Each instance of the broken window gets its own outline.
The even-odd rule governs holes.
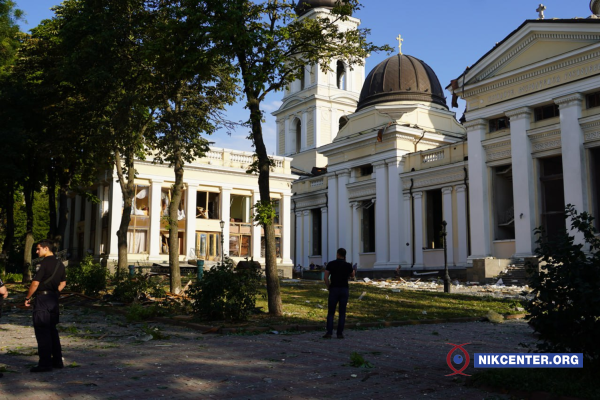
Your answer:
[[[442,190],[440,189],[425,191],[426,211],[426,217],[427,237],[426,248],[433,249],[443,248],[441,234],[443,217]]]
[[[493,168],[492,180],[493,188],[493,201],[495,220],[495,240],[506,240],[515,239],[514,212],[512,169],[512,165],[506,165]]]
[[[368,165],[360,167],[360,176],[371,176],[373,173],[373,166],[371,165]]]
[[[597,92],[586,95],[586,105],[588,109],[591,108],[599,107],[600,105],[600,92]]]
[[[172,188],[162,188],[161,193],[161,213],[160,236],[160,250],[162,254],[169,254],[169,239],[170,235],[169,230],[169,207],[172,197]],[[179,204],[177,217],[178,231],[178,240],[179,254],[185,254],[184,242],[185,226],[186,217],[185,206],[186,191],[182,190],[181,200]]]
[[[556,104],[547,105],[534,108],[534,112],[535,122],[556,117],[560,116],[559,110],[559,106]]]
[[[375,209],[374,204],[371,200],[367,200],[362,202],[361,206],[362,210],[362,231],[363,253],[375,253]]]
[[[161,195],[161,216],[169,217],[169,206],[171,202],[172,194],[172,188],[162,188]],[[186,192],[185,189],[182,192],[180,203],[178,209],[178,220],[180,221],[186,219],[185,210],[185,196]]]
[[[595,219],[596,228],[600,231],[600,148],[595,148],[590,150],[591,156],[591,179],[593,183],[592,192],[592,199],[593,211]]]
[[[321,233],[322,225],[321,227],[322,221],[322,216],[321,209],[311,209],[312,219],[312,256],[318,256],[322,255],[321,252],[321,245],[322,237]]]
[[[511,128],[510,127],[510,123],[509,118],[505,117],[502,117],[498,118],[489,120],[489,133],[491,133],[502,130]]]
[[[220,220],[220,214],[219,210],[220,206],[220,194],[214,192],[198,191],[196,199],[196,219],[207,219]]]
[[[298,119],[296,122],[296,128],[295,137],[296,141],[295,146],[295,152],[298,153],[301,151],[301,145],[302,129],[302,125],[300,120]]]
[[[549,238],[555,237],[560,234],[564,233],[566,229],[564,192],[562,156],[553,157],[540,159],[540,177],[542,193],[542,224]]]
[[[346,69],[344,64],[342,60],[338,61],[337,60],[336,79],[337,88],[342,90],[346,90]]]
[[[251,209],[251,197],[242,195],[231,195],[230,204],[230,235],[229,239],[230,249],[230,256],[241,257],[250,257],[251,253],[252,218]]]
[[[135,184],[134,187],[134,196],[132,200],[131,217],[128,229],[127,236],[128,253],[133,254],[142,254],[148,252],[149,216],[149,201],[150,197],[149,195],[150,189],[148,185]]]

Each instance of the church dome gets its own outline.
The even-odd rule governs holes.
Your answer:
[[[300,0],[296,7],[296,11],[298,15],[302,15],[314,8],[325,8],[332,9],[335,7],[337,0]]]
[[[383,61],[370,72],[366,79],[361,92],[357,110],[372,105],[399,101],[422,102],[428,102],[437,104],[447,108],[443,89],[434,71],[424,62],[412,56],[397,54]]]
[[[593,14],[596,15],[600,15],[600,0],[591,0],[590,3],[590,8]]]

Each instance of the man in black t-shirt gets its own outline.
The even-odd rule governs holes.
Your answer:
[[[348,282],[349,278],[354,277],[355,273],[351,264],[345,261],[346,255],[346,251],[343,247],[337,250],[337,259],[328,263],[324,275],[324,281],[329,291],[327,323],[326,333],[322,338],[331,339],[333,331],[333,321],[338,302],[339,304],[339,317],[337,329],[337,338],[344,339],[343,333],[346,316],[346,308],[349,297],[349,287]]]
[[[38,366],[31,368],[30,372],[45,372],[50,371],[54,368],[63,368],[61,344],[56,326],[59,322],[59,292],[66,286],[66,274],[64,264],[56,258],[51,250],[54,246],[50,240],[42,240],[37,245],[36,253],[44,259],[30,286],[25,302],[25,306],[29,307],[31,298],[35,294],[36,299],[33,310],[33,324],[38,346],[39,361]]]
[[[2,280],[0,278],[0,318],[2,314],[3,299],[4,300],[7,296],[8,298],[8,292]],[[0,372],[0,378],[3,377],[3,373]]]

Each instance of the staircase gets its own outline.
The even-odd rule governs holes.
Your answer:
[[[523,286],[528,285],[528,276],[525,267],[525,261],[522,259],[513,259],[511,264],[507,267],[506,272],[502,272],[497,278],[488,278],[487,281],[488,284],[495,284],[501,278],[505,286]]]

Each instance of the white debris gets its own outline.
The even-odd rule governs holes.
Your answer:
[[[365,290],[359,297],[358,300],[362,300],[363,298],[367,293]]]
[[[362,280],[367,283],[371,282],[371,279],[370,279],[366,277]]]

